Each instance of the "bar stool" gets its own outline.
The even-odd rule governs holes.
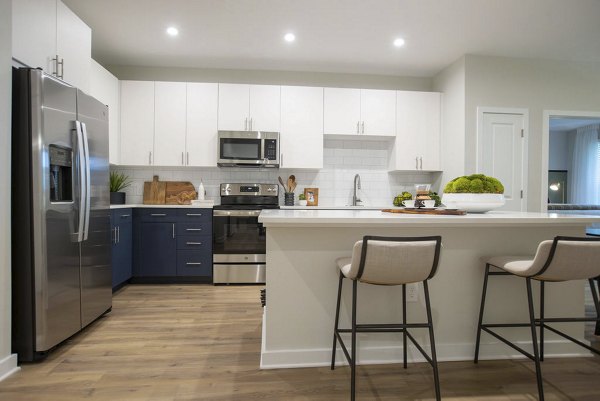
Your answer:
[[[535,362],[538,392],[540,401],[544,400],[543,386],[540,363],[544,356],[544,330],[549,330],[597,354],[600,352],[584,343],[546,324],[555,323],[600,321],[600,308],[594,278],[600,276],[600,238],[572,237],[557,236],[552,240],[547,240],[540,243],[534,258],[522,257],[499,256],[490,258],[486,264],[479,318],[474,362],[478,363],[481,332],[485,331]],[[525,278],[527,291],[529,316],[529,323],[507,323],[497,324],[483,323],[483,317],[488,279],[489,276],[505,276],[512,275]],[[557,282],[588,279],[596,311],[597,318],[574,317],[568,318],[544,318],[544,292],[545,282]],[[506,327],[529,327],[531,331],[533,350],[533,355],[508,340],[491,329]],[[539,318],[535,318],[531,283],[532,279],[540,282]],[[539,352],[536,332],[536,326],[540,329]],[[491,267],[498,268],[502,271],[490,271]]]
[[[417,237],[392,237],[364,236],[362,240],[354,243],[352,258],[340,258],[335,261],[340,271],[334,329],[331,369],[335,368],[336,347],[338,339],[351,368],[351,400],[355,401],[356,379],[356,333],[365,332],[373,333],[392,332],[403,332],[403,356],[404,368],[407,368],[407,339],[408,337],[433,368],[435,386],[436,400],[440,400],[440,389],[428,286],[427,281],[434,276],[438,266],[441,244],[441,236]],[[375,285],[402,285],[402,324],[357,324],[357,282]],[[427,323],[407,323],[406,304],[406,284],[423,282],[427,316]],[[342,289],[344,278],[352,279],[352,323],[350,329],[339,329],[339,317]],[[428,328],[431,348],[431,357],[427,354],[410,333],[408,328]],[[351,333],[351,349],[349,354],[340,333]]]

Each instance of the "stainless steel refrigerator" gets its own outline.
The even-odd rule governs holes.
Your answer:
[[[12,197],[12,271],[13,315],[12,336],[13,350],[22,361],[37,360],[112,308],[108,141],[108,108],[89,95],[37,69],[13,69]]]

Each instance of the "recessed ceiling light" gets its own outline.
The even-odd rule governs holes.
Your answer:
[[[393,45],[396,47],[401,47],[405,45],[405,40],[402,38],[397,38],[393,41]]]
[[[173,27],[168,27],[166,31],[168,35],[173,36],[177,36],[179,32],[177,28]]]
[[[284,40],[288,42],[294,42],[296,38],[294,34],[292,33],[288,33],[284,35]]]

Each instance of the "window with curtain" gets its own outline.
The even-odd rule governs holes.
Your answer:
[[[576,129],[574,142],[571,175],[571,184],[570,198],[572,203],[586,205],[596,205],[600,204],[600,148],[599,140],[600,134],[600,124],[593,124]]]

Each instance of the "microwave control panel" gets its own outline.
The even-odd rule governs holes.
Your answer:
[[[277,160],[277,140],[273,139],[265,139],[264,142],[264,157],[269,160]]]

